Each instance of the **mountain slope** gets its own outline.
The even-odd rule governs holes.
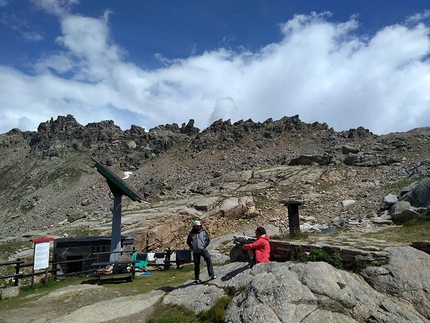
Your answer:
[[[94,167],[91,157],[108,166],[121,177],[126,170],[133,173],[127,181],[144,195],[148,203],[154,204],[158,201],[171,201],[197,196],[252,196],[261,216],[248,220],[246,227],[285,215],[285,208],[279,201],[298,197],[305,201],[301,214],[307,217],[316,217],[318,222],[323,223],[346,215],[362,218],[378,212],[381,198],[389,193],[396,193],[401,187],[428,173],[430,128],[415,129],[408,132],[377,136],[362,128],[337,133],[325,124],[305,124],[296,116],[256,123],[251,120],[235,122],[219,120],[203,131],[194,127],[192,120],[180,127],[176,124],[160,126],[148,131],[136,125],[124,132],[111,121],[81,125],[70,115],[41,123],[36,132],[22,132],[16,129],[0,136],[0,237],[2,241],[31,230],[45,230],[61,226],[66,220],[70,223],[78,218],[109,217],[113,203],[106,182]],[[227,229],[246,225],[215,217],[220,222],[216,226],[221,232],[224,225]],[[352,198],[358,202],[348,209],[341,208],[339,202]],[[132,203],[124,197],[123,204],[125,212]],[[149,207],[145,202],[139,206],[133,205],[134,210]],[[238,186],[231,188],[232,181]]]

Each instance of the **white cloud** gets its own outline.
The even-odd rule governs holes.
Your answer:
[[[394,131],[405,131],[415,127],[428,126],[430,119],[430,64],[427,58],[430,52],[429,29],[423,22],[410,26],[399,24],[383,28],[374,35],[356,36],[356,30],[359,24],[354,17],[343,23],[327,22],[328,13],[296,16],[281,26],[282,41],[268,45],[257,52],[243,51],[239,52],[222,48],[184,59],[175,59],[158,56],[166,67],[155,70],[143,70],[125,59],[125,51],[111,39],[107,12],[100,18],[64,14],[75,1],[62,1],[61,5],[52,0],[41,1],[46,10],[59,14],[63,34],[56,39],[60,50],[50,56],[41,58],[34,67],[35,75],[29,76],[10,67],[0,67],[0,96],[1,116],[0,133],[19,126],[19,120],[27,120],[36,125],[59,115],[72,114],[82,124],[108,119],[112,119],[123,128],[136,124],[147,128],[166,123],[182,123],[194,118],[196,127],[203,129],[219,118],[237,120],[251,118],[255,121],[263,121],[269,118],[277,119],[298,114],[304,122],[325,122],[337,130],[341,130],[363,126],[378,134]]]
[[[31,0],[31,1],[35,6],[40,8],[52,14],[59,15],[59,16],[67,14],[70,10],[73,5],[79,4],[79,0]]]
[[[230,118],[234,113],[237,108],[234,103],[233,99],[229,97],[225,97],[227,98],[223,98],[216,101],[213,111],[209,119],[209,124],[211,124],[216,121],[220,119],[226,120]]]
[[[36,32],[32,31],[33,32],[23,32],[22,34],[22,38],[23,36],[24,40],[28,42],[41,41],[43,40],[43,36]]]

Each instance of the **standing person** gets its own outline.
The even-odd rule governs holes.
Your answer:
[[[187,245],[191,248],[193,253],[194,267],[195,280],[194,284],[199,284],[203,282],[199,279],[200,271],[200,261],[202,256],[206,263],[208,272],[210,279],[214,279],[217,277],[214,273],[211,257],[210,253],[206,249],[210,242],[209,236],[206,230],[203,229],[200,221],[197,220],[193,222],[193,227],[187,238]]]
[[[257,239],[254,243],[247,244],[243,245],[243,249],[248,250],[248,252],[250,259],[249,263],[251,268],[257,263],[269,262],[270,256],[270,246],[269,241],[270,237],[266,233],[265,227],[258,227],[255,232]],[[253,256],[255,252],[255,257]]]

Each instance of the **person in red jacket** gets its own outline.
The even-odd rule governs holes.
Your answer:
[[[246,244],[242,248],[248,251],[250,258],[250,267],[252,268],[254,264],[259,263],[265,262],[269,262],[270,256],[270,246],[269,242],[270,236],[266,235],[266,231],[264,227],[258,227],[255,232],[257,239],[254,243]]]

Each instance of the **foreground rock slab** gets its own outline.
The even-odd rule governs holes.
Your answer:
[[[83,322],[90,323],[97,323],[106,322],[127,317],[139,313],[144,312],[154,306],[164,295],[164,291],[153,291],[146,294],[116,298],[114,299],[96,303],[91,305],[80,308],[63,317],[48,321],[43,320],[33,321],[36,323],[79,323]]]
[[[183,284],[164,298],[164,303],[183,305],[196,313],[210,308],[218,298],[225,296],[227,292],[235,295],[226,310],[225,321],[230,323],[267,322],[285,323],[298,322],[302,323],[333,322],[400,322],[430,322],[430,290],[429,286],[430,278],[430,255],[410,247],[396,247],[385,250],[391,254],[389,264],[378,267],[368,267],[359,274],[337,269],[325,262],[292,263],[294,262],[273,262],[255,265],[252,269],[247,268],[246,263],[238,262],[216,267],[217,279],[209,281],[204,285]],[[203,273],[202,279],[208,279]]]

